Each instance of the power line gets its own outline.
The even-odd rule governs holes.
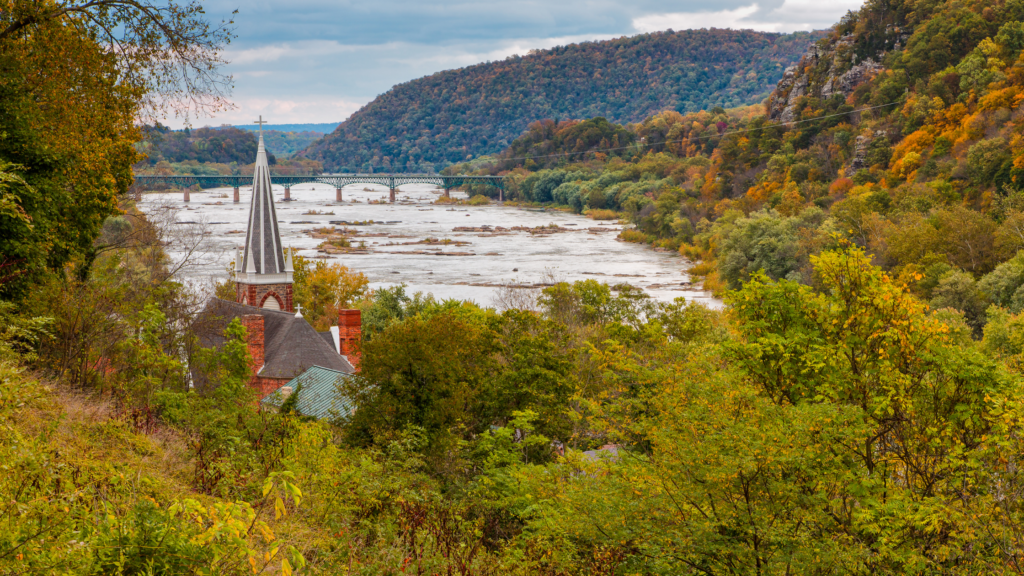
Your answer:
[[[760,131],[772,127],[767,125],[763,127],[732,131],[714,135],[689,137],[685,139],[655,143],[648,143],[611,148],[552,154],[548,155],[529,156],[510,158],[497,158],[497,162],[549,158],[582,154],[626,150],[639,146],[640,148],[677,143],[690,142],[696,140],[726,137],[724,136]],[[810,119],[779,123],[774,126],[789,125],[795,125],[823,120],[836,117],[892,106],[901,103],[896,101],[885,104],[867,107]]]

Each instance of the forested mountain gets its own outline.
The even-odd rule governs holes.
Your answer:
[[[580,119],[602,117],[617,123],[636,122],[664,109],[688,112],[719,106],[732,107],[759,102],[771,91],[787,66],[791,65],[817,36],[805,33],[785,35],[715,29],[677,32],[661,32],[608,41],[574,44],[437,74],[400,84],[361,109],[326,137],[299,154],[322,161],[327,170],[370,171],[394,170],[417,171],[436,169],[477,156],[502,151],[533,122],[542,119]]]

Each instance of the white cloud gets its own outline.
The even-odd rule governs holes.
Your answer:
[[[235,109],[223,112],[213,117],[196,123],[196,125],[208,124],[213,125],[229,124],[234,125],[248,124],[255,118],[261,115],[272,124],[337,122],[345,120],[365,103],[350,100],[321,97],[300,98],[290,99],[275,99],[257,98],[239,99],[234,101]]]
[[[742,20],[756,13],[759,9],[757,3],[752,5],[731,10],[671,13],[647,15],[633,19],[633,27],[640,32],[650,32],[670,29],[679,30],[709,28],[750,28],[748,24],[739,24]]]
[[[755,3],[731,10],[686,12],[652,14],[634,18],[632,22],[634,29],[640,32],[650,32],[669,29],[680,30],[706,28],[750,29],[768,32],[791,32],[801,30],[805,31],[828,28],[837,21],[849,10],[858,10],[864,0],[785,0],[782,6],[765,12]]]
[[[499,47],[481,51],[476,49],[482,46],[449,47],[419,44],[406,44],[395,46],[398,56],[388,60],[405,65],[437,69],[441,70],[468,66],[489,61],[499,61],[515,55],[523,56],[536,49],[541,50],[580,42],[605,40],[617,37],[613,35],[578,35],[572,36],[504,40]]]
[[[240,50],[228,50],[224,52],[225,59],[236,65],[242,65],[260,62],[274,62],[283,59],[287,60],[297,58],[321,57],[341,54],[374,47],[375,46],[347,45],[331,40],[310,40],[285,43],[263,45],[255,48]]]

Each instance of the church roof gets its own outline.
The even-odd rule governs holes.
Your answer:
[[[350,414],[354,406],[350,399],[343,395],[338,388],[352,375],[347,373],[318,366],[314,366],[285,385],[291,388],[291,394],[297,394],[295,408],[299,414],[319,419],[331,419]],[[286,398],[280,387],[276,392],[263,399],[263,404],[279,408]]]
[[[269,166],[261,129],[259,137],[258,149],[254,172],[253,191],[245,244],[243,248],[239,271],[249,275],[254,274],[264,275],[273,274],[282,274],[286,272],[286,264],[281,243],[273,197]]]
[[[202,346],[220,346],[224,343],[223,330],[232,319],[247,315],[258,314],[264,317],[264,365],[257,375],[264,378],[289,379],[294,378],[316,365],[344,373],[355,373],[354,369],[344,357],[340,355],[335,347],[327,343],[321,335],[302,317],[297,317],[294,313],[255,307],[216,298],[209,301],[201,316],[203,329],[200,333]]]

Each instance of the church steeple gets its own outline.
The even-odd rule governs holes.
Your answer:
[[[244,247],[236,256],[235,274],[237,301],[259,307],[274,308],[292,311],[292,291],[293,271],[290,252],[285,256],[280,237],[272,192],[272,184],[262,132],[264,122],[261,117],[257,122],[260,126],[249,219]]]

